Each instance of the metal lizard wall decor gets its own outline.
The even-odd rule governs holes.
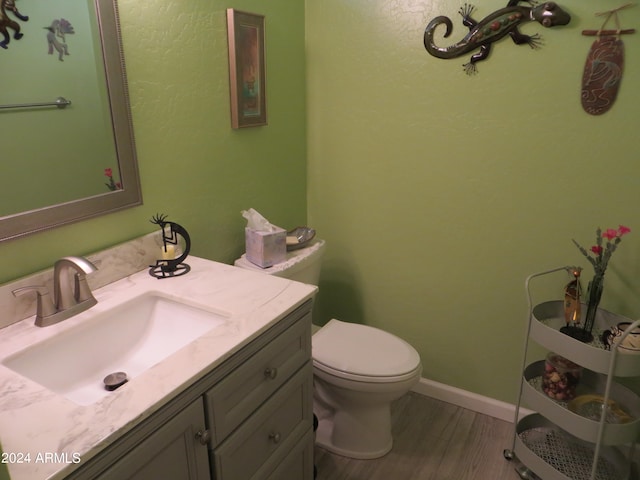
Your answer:
[[[445,38],[451,34],[453,26],[451,19],[445,16],[439,16],[430,21],[424,31],[424,45],[428,53],[438,58],[451,59],[464,55],[476,49],[481,49],[478,53],[472,55],[469,62],[463,65],[465,72],[469,75],[477,72],[476,62],[484,60],[488,57],[493,43],[509,35],[517,45],[526,44],[535,49],[540,47],[541,42],[540,34],[526,35],[519,32],[518,27],[523,24],[532,21],[536,21],[545,27],[550,27],[569,24],[571,16],[554,2],[546,2],[538,5],[533,1],[527,1],[531,7],[518,5],[523,0],[510,0],[505,8],[499,9],[478,22],[471,17],[475,7],[466,3],[458,12],[462,17],[462,24],[469,28],[469,32],[462,40],[455,44],[447,47],[439,47],[435,45],[433,38],[437,26],[442,24],[446,26]]]

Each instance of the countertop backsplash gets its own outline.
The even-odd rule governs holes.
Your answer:
[[[86,276],[92,291],[149,267],[158,259],[162,241],[160,230],[96,253],[84,256],[95,264],[98,270]],[[34,274],[0,285],[0,312],[4,312],[0,318],[0,329],[36,314],[36,295],[24,295],[16,298],[11,291],[21,287],[45,284],[53,293],[53,262],[50,268]]]

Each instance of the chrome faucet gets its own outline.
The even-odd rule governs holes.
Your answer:
[[[49,326],[71,317],[90,308],[97,303],[87,282],[86,275],[97,270],[95,265],[83,257],[70,256],[59,259],[54,266],[54,298],[51,299],[50,293],[45,286],[28,286],[16,289],[12,293],[17,296],[33,291],[37,293],[37,308],[35,325],[41,327]]]

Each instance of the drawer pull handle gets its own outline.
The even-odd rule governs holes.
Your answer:
[[[199,443],[203,445],[207,445],[210,442],[211,438],[210,431],[206,429],[205,430],[201,430],[199,431],[195,434],[195,438],[199,441]]]
[[[277,368],[274,367],[274,368],[269,367],[265,369],[264,374],[265,378],[271,379],[275,379],[277,376],[278,372]]]
[[[276,432],[273,432],[269,434],[269,439],[272,443],[276,444],[280,442],[281,438],[281,437],[280,433]]]

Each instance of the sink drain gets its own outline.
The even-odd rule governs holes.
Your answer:
[[[106,390],[111,391],[115,390],[126,383],[128,380],[126,372],[115,372],[106,376],[103,380]]]

